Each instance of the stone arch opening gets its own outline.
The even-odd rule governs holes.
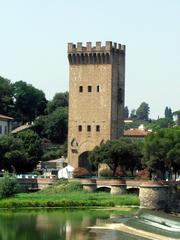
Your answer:
[[[97,190],[99,192],[106,192],[110,193],[111,192],[111,188],[110,187],[106,187],[105,186],[101,187],[98,187]]]
[[[88,157],[89,151],[86,151],[82,153],[79,155],[79,162],[78,166],[84,168],[86,168],[90,173],[92,170],[92,164],[89,162]]]
[[[140,195],[139,194],[139,188],[129,188],[128,190],[127,188],[127,193],[130,194]]]

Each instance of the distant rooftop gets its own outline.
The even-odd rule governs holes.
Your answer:
[[[12,134],[20,132],[31,127],[33,125],[31,125],[25,124],[27,125],[23,125],[18,127],[14,129],[11,133],[14,133]]]
[[[0,114],[0,120],[13,120],[13,118],[5,115]]]
[[[124,132],[124,136],[127,137],[144,137],[148,135],[148,134],[152,132],[152,131],[153,130],[144,128],[144,125],[142,124],[138,127],[140,128],[134,128],[125,130]]]

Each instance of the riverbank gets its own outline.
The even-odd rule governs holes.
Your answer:
[[[74,183],[61,182],[38,192],[32,193],[20,193],[10,198],[2,199],[0,201],[0,208],[21,208],[28,207],[32,208],[39,207],[45,208],[46,207],[60,207],[64,208],[83,207],[105,207],[128,206],[134,206],[139,207],[139,200],[138,196],[130,194],[124,195],[112,195],[109,193],[104,192],[90,193],[83,190],[80,183]]]
[[[114,196],[108,193],[94,193],[80,192],[76,191],[78,192],[64,193],[59,193],[47,194],[39,192],[40,193],[24,193],[18,194],[13,197],[1,200],[0,201],[0,208],[13,208],[34,207],[61,207],[65,208],[70,207],[104,207],[127,206],[139,206],[139,201],[138,196],[132,195],[114,195]]]

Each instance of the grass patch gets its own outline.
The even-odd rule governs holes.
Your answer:
[[[49,207],[60,207],[64,208],[77,207],[104,207],[127,206],[139,206],[139,200],[138,196],[129,194],[125,195],[112,195],[109,193],[102,192],[92,193],[86,192],[82,190],[82,185],[78,182],[73,182],[69,183],[66,181],[61,181],[52,186],[49,187],[41,191],[34,193],[23,193],[17,194],[13,197],[5,199],[0,200],[0,208],[14,208],[31,207],[29,208],[40,207],[44,208]]]

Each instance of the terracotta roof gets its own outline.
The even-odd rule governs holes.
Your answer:
[[[124,136],[127,137],[144,137],[146,136],[151,132],[146,129],[129,129],[124,131]]]
[[[0,114],[0,119],[3,120],[13,120],[13,118],[11,117]]]

